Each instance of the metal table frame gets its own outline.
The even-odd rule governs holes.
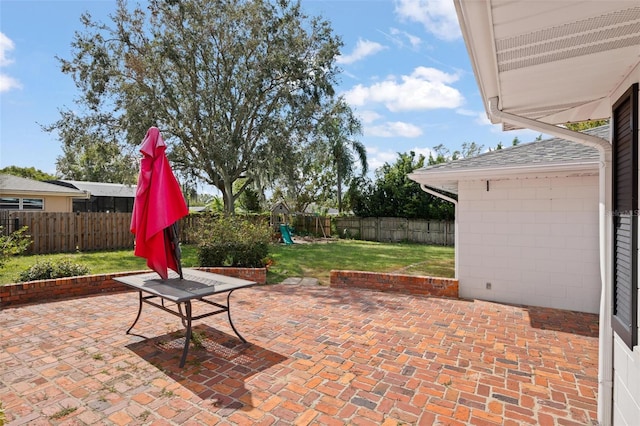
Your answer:
[[[192,321],[198,320],[226,312],[231,327],[243,344],[248,341],[239,333],[232,321],[230,309],[230,297],[235,290],[254,286],[256,282],[226,276],[192,269],[184,269],[183,278],[171,272],[167,280],[163,280],[154,272],[113,278],[117,281],[137,290],[139,295],[139,306],[136,318],[125,334],[129,334],[140,318],[143,304],[147,304],[153,306],[180,318],[186,329],[184,347],[179,366],[182,368],[185,364],[192,333]],[[192,316],[192,301],[199,301],[217,308],[196,316]],[[204,297],[227,293],[227,305],[204,299]],[[164,301],[174,302],[177,306],[177,310],[169,308]],[[160,304],[152,299],[160,298]]]

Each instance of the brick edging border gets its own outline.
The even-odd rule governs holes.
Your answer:
[[[114,280],[117,277],[142,273],[150,271],[129,271],[120,273],[100,274],[45,280],[40,280],[14,284],[0,285],[0,309],[7,307],[85,296],[130,291],[129,287]],[[381,291],[458,298],[458,280],[456,279],[358,271],[340,270],[331,270],[330,275],[330,286],[336,288],[360,288]],[[260,284],[266,284],[267,268],[203,267],[198,269],[208,272],[216,273],[254,281]]]
[[[384,273],[342,270],[332,270],[330,273],[330,287],[339,288],[359,288],[387,292],[395,292],[409,294],[458,298],[459,294],[459,282],[457,279]]]
[[[89,275],[45,280],[32,281],[12,284],[0,285],[0,310],[6,307],[35,303],[100,294],[106,294],[132,290],[125,285],[113,279],[118,277],[148,272],[144,271],[132,271],[117,273]],[[208,272],[216,273],[257,282],[259,284],[266,284],[267,272],[266,268],[203,267],[198,269]]]

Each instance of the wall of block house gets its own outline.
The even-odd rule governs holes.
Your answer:
[[[598,313],[601,288],[599,258],[598,177],[594,176],[546,177],[481,181],[464,181],[459,183],[458,227],[459,237],[458,242],[460,297],[487,300],[505,303],[531,305],[593,313]]]

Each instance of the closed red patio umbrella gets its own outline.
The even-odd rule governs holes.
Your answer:
[[[165,152],[166,146],[158,128],[152,126],[147,132],[140,149],[143,156],[141,163],[130,229],[135,235],[135,243],[134,254],[147,259],[147,266],[159,274],[162,279],[168,279],[168,269],[174,270],[182,277],[180,262],[180,252],[177,236],[177,221],[188,214],[188,208],[186,204],[179,184],[172,171]]]

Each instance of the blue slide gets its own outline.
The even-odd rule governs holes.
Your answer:
[[[290,231],[289,227],[285,224],[280,224],[280,230],[282,237],[283,242],[288,245],[293,244],[293,242]]]

